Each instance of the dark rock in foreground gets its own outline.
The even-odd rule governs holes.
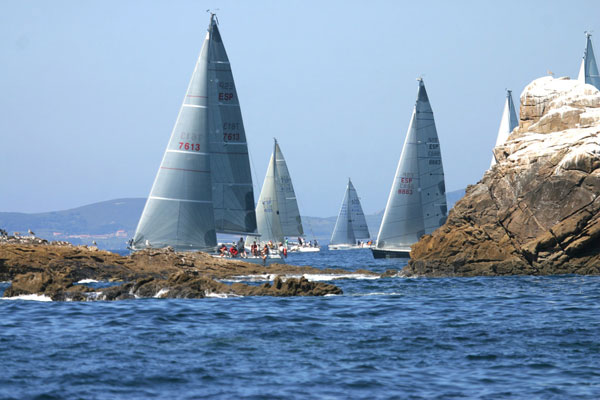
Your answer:
[[[286,278],[287,275],[299,276],[318,273],[347,274],[345,270],[322,270],[310,267],[301,267],[284,264],[273,264],[267,267],[245,262],[241,259],[221,259],[199,252],[176,252],[170,249],[156,249],[140,251],[128,256],[122,256],[92,247],[61,244],[0,243],[0,280],[11,281],[11,286],[4,292],[4,297],[35,294],[48,296],[54,300],[109,300],[151,297],[166,298],[201,298],[209,296],[321,296],[329,294],[342,294],[342,290],[333,285],[320,282],[311,282],[304,278]],[[271,276],[274,284],[267,283],[257,286],[236,283],[229,285],[218,280],[255,275]],[[97,290],[75,283],[85,279],[102,281],[125,282],[121,285]]]
[[[500,275],[600,274],[600,152],[600,92],[592,86],[575,81],[547,77],[536,80],[525,89],[521,98],[520,123],[504,145],[494,149],[498,162],[477,185],[469,187],[464,198],[451,210],[446,223],[432,234],[425,236],[412,247],[410,263],[401,271],[404,276],[455,276]]]

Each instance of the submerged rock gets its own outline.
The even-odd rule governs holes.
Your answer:
[[[480,182],[467,188],[465,197],[458,202],[450,212],[446,223],[430,235],[426,235],[412,247],[411,258],[402,275],[451,276],[497,275],[531,274],[540,275],[572,273],[581,274],[600,274],[600,124],[600,92],[592,86],[564,78],[545,77],[534,81],[526,87],[521,95],[520,122],[505,144],[494,149],[498,163],[486,173]]]

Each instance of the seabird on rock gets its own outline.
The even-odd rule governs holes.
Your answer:
[[[30,229],[28,229],[28,233],[33,236],[35,236],[35,233]]]

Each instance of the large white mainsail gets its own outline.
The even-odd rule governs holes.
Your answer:
[[[356,245],[358,239],[365,239],[370,237],[370,235],[367,224],[358,195],[350,179],[349,180],[338,216],[330,241],[330,250],[333,245],[345,245],[352,246]]]
[[[512,97],[512,90],[507,90],[507,93],[503,112],[498,133],[496,142],[495,147],[499,146],[505,143],[507,139],[510,134],[518,125],[518,120],[515,108]],[[491,159],[490,169],[496,162],[495,155],[492,155],[492,161]]]
[[[586,32],[586,47],[582,61],[578,77],[578,80],[583,82],[587,84],[591,84],[600,90],[600,76],[594,54],[591,39],[591,34],[588,32]]]
[[[445,222],[447,211],[444,176],[439,142],[432,110],[423,81],[420,77],[417,99],[388,200],[373,253],[375,258],[408,257],[410,250],[410,246],[419,240],[423,234],[431,233]]]
[[[302,236],[304,233],[296,197],[288,168],[278,143],[274,139],[274,150],[270,160],[265,178],[256,209],[258,239],[262,242],[271,241],[276,244],[284,241],[286,237]]]
[[[237,95],[230,67],[217,25],[215,15],[211,14],[210,25],[182,105],[159,169],[132,241],[132,249],[170,246],[177,250],[213,250],[217,244],[216,232],[234,233],[246,233],[255,232],[256,222],[253,193],[247,146]]]

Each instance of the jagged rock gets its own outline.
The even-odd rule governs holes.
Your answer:
[[[520,123],[510,136],[508,141],[494,150],[499,163],[486,173],[478,184],[468,187],[464,198],[459,201],[450,212],[446,223],[432,234],[425,236],[412,247],[410,264],[402,270],[402,275],[455,276],[576,273],[581,274],[600,274],[600,120],[600,92],[592,86],[563,78],[544,77],[534,81],[526,87],[521,96]]]
[[[216,258],[201,252],[176,252],[171,249],[152,249],[140,251],[126,257],[84,246],[70,246],[46,244],[24,244],[6,243],[0,245],[0,280],[11,280],[12,284],[4,293],[5,298],[26,294],[37,294],[49,296],[54,300],[110,300],[131,299],[140,297],[181,298],[201,298],[209,294],[255,296],[317,296],[342,293],[340,289],[333,285],[311,282],[305,279],[279,279],[272,285],[255,286],[238,283],[229,286],[215,279],[254,275],[299,275],[320,273],[345,274],[349,272],[337,269],[324,270],[281,264],[273,264],[268,267],[236,260]],[[124,283],[120,285],[96,291],[88,287],[74,284],[83,278]],[[378,275],[368,271],[362,272]]]

